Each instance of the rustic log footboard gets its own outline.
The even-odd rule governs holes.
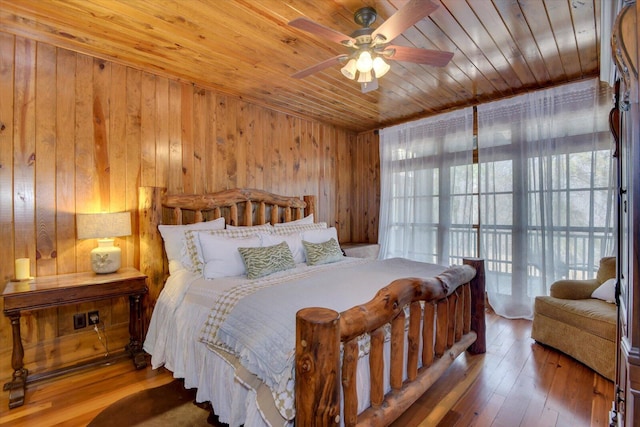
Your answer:
[[[475,354],[485,352],[485,331],[484,300],[485,296],[484,261],[476,259],[464,259],[464,266],[453,267],[434,278],[424,279],[410,278],[397,280],[379,291],[371,301],[340,313],[324,308],[306,308],[298,312],[296,322],[296,426],[321,426],[340,425],[341,396],[343,396],[343,414],[345,426],[386,426],[397,418],[433,384],[461,353],[467,350]],[[356,382],[356,374],[359,357],[358,337],[365,333],[370,335],[369,365],[371,386],[369,408],[359,415]],[[385,367],[383,356],[385,334],[383,326],[391,324],[390,345],[390,362],[386,368],[391,390],[385,394],[384,389]],[[406,379],[402,378],[406,367]]]

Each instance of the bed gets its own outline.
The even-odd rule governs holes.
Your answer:
[[[401,259],[375,260],[345,257],[338,246],[336,230],[317,220],[315,196],[289,197],[253,189],[234,189],[206,195],[168,195],[162,187],[140,187],[139,196],[140,266],[149,279],[149,292],[144,314],[148,325],[144,346],[154,368],[165,366],[189,388],[197,388],[196,400],[210,402],[219,420],[232,426],[297,426],[362,425],[380,426],[390,424],[424,393],[463,352],[485,353],[484,282],[484,262],[466,258],[461,266],[438,266]]]

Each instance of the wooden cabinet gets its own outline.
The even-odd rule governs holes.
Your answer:
[[[617,140],[618,182],[619,186],[618,209],[618,350],[616,377],[616,396],[611,426],[626,427],[640,426],[640,227],[640,121],[638,71],[638,55],[639,35],[637,19],[640,6],[634,1],[627,1],[618,16],[614,28],[612,42],[616,65],[621,80],[617,98],[617,110],[612,113],[612,123]]]
[[[379,252],[379,245],[372,243],[342,243],[341,247],[346,255],[350,257],[365,258],[377,259]]]

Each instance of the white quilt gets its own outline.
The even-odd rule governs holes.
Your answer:
[[[295,346],[295,312],[300,308],[310,306],[322,306],[341,311],[371,299],[380,288],[401,277],[434,277],[446,269],[442,266],[418,263],[402,259],[380,261],[346,258],[344,262],[310,267],[300,263],[293,269],[253,281],[242,277],[208,280],[183,270],[173,274],[167,282],[156,304],[143,349],[152,355],[152,367],[157,368],[163,366],[172,371],[175,378],[184,378],[186,388],[198,388],[196,399],[200,402],[211,401],[221,421],[231,426],[262,427],[273,425],[290,425],[293,412],[293,372],[291,363]],[[238,312],[229,317],[223,317],[211,324],[211,308],[220,307],[224,300],[227,304],[225,312]],[[365,379],[358,387],[364,402],[368,393],[368,373],[362,372]],[[259,336],[268,337],[265,347],[248,350]],[[239,309],[231,296],[243,289],[246,295]],[[220,350],[219,346],[232,350],[241,356],[239,363]],[[204,331],[208,341],[215,342],[214,352],[201,342]],[[266,382],[280,386],[269,391]],[[273,320],[285,328],[277,332]],[[250,367],[260,378],[252,375],[246,367]],[[232,331],[238,329],[242,331],[237,337]],[[269,308],[266,312],[258,311],[258,307]],[[275,359],[270,354],[280,354]],[[283,304],[271,303],[272,299]]]
[[[272,391],[276,406],[284,418],[292,421],[295,415],[294,399],[295,315],[300,309],[311,306],[331,308],[339,312],[371,300],[378,290],[399,277],[432,277],[442,272],[444,267],[397,258],[378,261],[345,258],[345,261],[327,265],[320,269],[306,270],[275,280],[269,277],[249,282],[225,292],[216,302],[211,311],[201,339],[213,349],[222,348],[237,356],[243,366],[258,376]]]

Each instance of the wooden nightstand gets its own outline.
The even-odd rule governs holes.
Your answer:
[[[352,257],[377,259],[379,251],[379,245],[374,243],[342,243],[341,246],[347,256]]]
[[[29,281],[11,282],[7,284],[3,293],[4,303],[4,314],[11,319],[13,340],[12,365],[14,371],[11,382],[4,384],[4,390],[10,393],[9,408],[21,406],[24,402],[26,383],[63,374],[85,366],[89,366],[104,362],[107,358],[103,357],[70,367],[66,367],[55,371],[30,376],[27,381],[28,372],[23,365],[24,352],[21,339],[20,322],[21,312],[38,310],[124,296],[129,296],[130,304],[129,332],[130,341],[123,351],[130,354],[137,369],[146,367],[146,361],[142,350],[143,334],[143,320],[142,299],[147,292],[146,275],[133,268],[121,268],[118,272],[109,274],[99,274],[88,272],[40,277]],[[123,352],[113,355],[113,358],[121,356]]]

